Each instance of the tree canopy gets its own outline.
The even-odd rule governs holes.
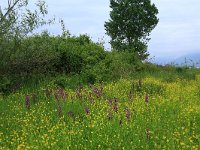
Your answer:
[[[21,48],[20,44],[23,38],[24,38],[31,33],[36,29],[42,26],[47,24],[51,24],[53,22],[53,18],[48,20],[44,17],[48,14],[46,2],[42,0],[33,1],[31,2],[35,2],[35,7],[30,9],[29,2],[31,1],[27,0],[7,0],[7,4],[4,8],[2,4],[0,4],[0,59],[2,60],[0,63],[1,66],[6,65],[2,63],[8,63],[13,54]]]
[[[0,37],[1,39],[9,36],[24,36],[31,32],[35,29],[41,26],[52,22],[52,20],[44,20],[44,17],[48,14],[46,2],[42,0],[38,0],[35,4],[36,5],[36,9],[35,10],[31,9],[28,9],[29,0],[7,0],[7,6],[4,6],[6,7],[2,9],[2,6],[0,6]]]
[[[154,29],[158,22],[158,19],[156,15],[158,14],[158,10],[155,5],[151,3],[151,0],[110,0],[110,6],[111,10],[110,14],[110,18],[108,22],[105,22],[105,28],[107,32],[107,34],[111,37],[111,41],[110,41],[112,48],[118,51],[130,51],[135,53],[135,55],[138,55],[139,59],[143,60],[144,59],[148,56],[147,51],[147,43],[149,39],[150,32]]]

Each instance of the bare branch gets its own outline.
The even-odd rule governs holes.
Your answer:
[[[11,0],[8,0],[8,8],[12,7],[11,6]]]
[[[20,0],[17,0],[13,2],[13,3],[12,5],[10,0],[8,0],[8,10],[7,11],[3,16],[0,21],[0,22],[6,18],[9,13],[10,13]]]

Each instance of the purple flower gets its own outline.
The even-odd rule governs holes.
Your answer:
[[[59,102],[59,97],[57,93],[54,94],[54,95],[57,102]]]
[[[90,113],[90,111],[88,107],[87,108],[86,106],[85,111],[88,116]]]
[[[82,99],[81,88],[78,88],[76,91],[76,96],[78,99]]]
[[[90,103],[94,103],[94,100],[92,96],[92,93],[90,91],[88,98],[90,102]]]
[[[133,97],[133,94],[131,90],[130,90],[129,95],[129,99],[130,101]]]
[[[103,94],[103,84],[101,84],[100,88],[94,87],[93,90],[94,96],[95,94],[97,98],[100,98]]]
[[[117,112],[118,110],[118,109],[117,105],[114,105],[113,108],[114,112]]]
[[[150,131],[147,127],[146,131],[146,135],[148,142],[150,139]]]
[[[25,97],[25,107],[28,109],[30,109],[30,98],[27,94]]]
[[[147,93],[145,97],[145,102],[148,103],[149,101],[149,97]]]
[[[101,94],[97,87],[94,87],[93,91],[97,98],[100,98]]]
[[[59,91],[60,98],[61,96],[64,101],[66,98],[66,94],[63,88],[60,88]]]
[[[114,112],[117,112],[118,110],[118,103],[117,98],[114,98],[114,104],[113,108]]]

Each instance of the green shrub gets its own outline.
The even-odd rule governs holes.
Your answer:
[[[85,82],[83,80],[82,76],[78,75],[74,74],[76,75],[67,75],[69,76],[64,75],[60,75],[58,76],[52,81],[53,85],[57,86],[55,87],[60,87],[66,89],[75,89],[81,85],[85,84]]]
[[[48,32],[44,32],[40,34],[27,37],[21,40],[21,42],[17,49],[11,50],[13,48],[9,48],[8,51],[12,51],[6,59],[4,60],[0,69],[5,73],[12,74],[16,74],[27,75],[35,73],[53,73],[57,72],[68,73],[79,73],[85,69],[91,68],[97,63],[105,58],[106,54],[103,48],[97,44],[91,41],[88,35],[81,35],[77,37],[75,36],[70,37],[56,36],[51,36]]]
[[[11,80],[6,77],[1,77],[0,84],[0,93],[4,93],[2,94],[7,93],[10,91],[11,84]]]

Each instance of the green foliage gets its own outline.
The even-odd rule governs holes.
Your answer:
[[[74,89],[74,90],[81,85],[86,84],[84,81],[84,78],[82,76],[78,75],[67,75],[69,76],[64,75],[60,75],[58,76],[53,80],[51,81],[53,84],[54,85],[57,87],[63,88],[66,89]]]
[[[102,60],[97,63],[92,67],[91,68],[87,68],[82,74],[86,80],[87,81],[91,81],[92,84],[95,80],[97,82],[106,81],[110,81],[117,80],[121,78],[127,78],[133,74],[140,70],[142,70],[142,63],[141,63],[136,59],[134,59],[133,54],[134,53],[126,52],[121,52],[121,53],[114,51],[110,52],[106,52],[106,57]]]
[[[0,84],[0,94],[2,93],[5,94],[3,93],[8,93],[11,85],[11,81],[6,77],[1,77]]]
[[[134,52],[134,55],[138,57],[140,60],[144,60],[148,55],[146,52],[147,46],[147,42],[149,39],[148,37],[151,31],[154,29],[158,22],[158,18],[155,16],[158,14],[158,10],[154,4],[153,3],[152,5],[150,0],[131,0],[133,1],[127,0],[110,0],[110,8],[112,9],[110,13],[110,20],[107,22],[105,22],[105,26],[107,33],[111,38],[111,44],[114,49],[118,51],[125,51],[123,50]]]
[[[81,35],[77,37],[74,36],[62,39],[62,42],[58,45],[58,49],[57,50],[59,54],[59,60],[57,63],[56,67],[57,69],[62,68],[61,70],[66,73],[80,73],[85,70],[88,69],[90,69],[96,64],[105,58],[106,55],[104,50],[102,47],[91,41],[90,37],[86,35]],[[62,37],[57,37],[59,40],[60,42]]]
[[[13,75],[5,75],[7,76],[0,75],[0,96],[1,94],[5,96],[11,94],[13,91],[13,93],[17,91],[21,88],[21,83],[19,79],[20,78],[18,78]]]
[[[36,35],[32,37],[28,37],[22,40],[20,44],[20,48],[16,50],[10,55],[10,59],[6,62],[8,63],[6,67],[9,69],[8,72],[17,74],[28,75],[35,72],[38,73],[44,73],[52,70],[48,69],[52,67],[56,62],[58,58],[58,53],[54,50],[55,46],[58,42],[51,37],[50,37],[48,33],[44,32],[40,35]]]
[[[163,94],[164,93],[164,89],[162,85],[155,84],[149,83],[151,84],[147,83],[143,85],[143,90],[146,91],[144,92],[152,95],[155,94]]]
[[[24,61],[19,59],[23,59],[24,56],[28,57],[32,57],[33,52],[31,48],[25,51],[22,47],[27,45],[25,44],[23,40],[31,33],[36,29],[44,25],[50,24],[53,23],[53,20],[45,20],[45,16],[48,14],[47,7],[44,1],[42,0],[38,1],[35,5],[35,10],[31,9],[28,9],[29,5],[28,6],[29,2],[28,0],[7,0],[8,4],[5,8],[1,9],[0,10],[0,57],[1,61],[0,62],[0,66],[1,74],[13,69],[17,71],[20,67],[20,70],[29,70],[33,68],[32,66],[37,65],[36,62],[43,61],[38,58],[40,60],[37,60],[33,61],[33,64],[28,64],[31,62],[26,60]],[[27,66],[24,68],[23,64],[27,62]],[[24,55],[22,56],[18,56],[20,55]],[[28,65],[32,65],[31,67]],[[22,50],[23,52],[20,51]],[[17,58],[18,60],[16,61]]]
[[[46,24],[48,24],[52,23],[53,20],[45,20],[44,17],[48,14],[46,2],[42,0],[39,0],[36,4],[35,2],[36,10],[28,9],[29,0],[7,0],[7,6],[3,9],[5,10],[0,9],[0,29],[1,27],[0,35],[0,39],[1,41],[7,39],[7,40],[13,38],[18,40],[23,37],[30,33],[35,29]]]
[[[97,44],[91,41],[90,37],[86,35],[81,35],[77,37],[75,36],[69,37],[71,36],[52,36],[46,31],[41,34],[30,36],[21,40],[19,48],[12,52],[9,57],[5,60],[2,61],[7,63],[1,66],[2,73],[4,72],[16,74],[21,74],[22,76],[29,75],[35,73],[50,73],[50,74],[58,72],[63,73],[80,73],[86,69],[91,69],[94,65],[106,58],[106,54],[103,48]]]

